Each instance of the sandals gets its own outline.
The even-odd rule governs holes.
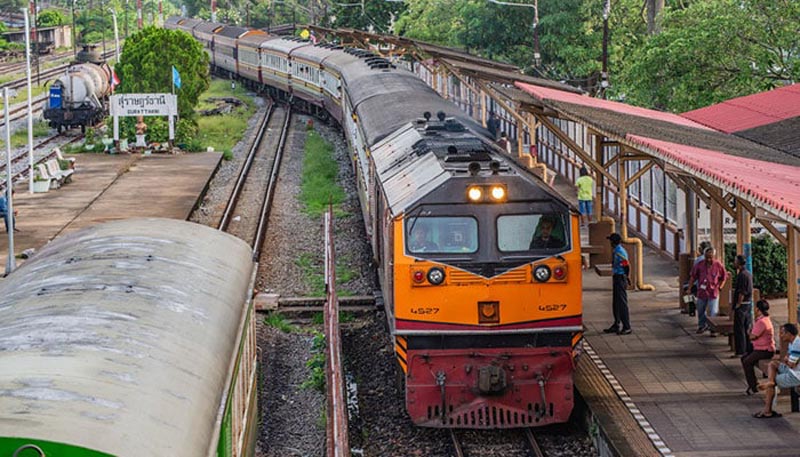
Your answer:
[[[753,415],[754,418],[761,419],[779,418],[783,415],[777,412],[773,411],[770,415],[766,415],[762,412],[758,412],[754,414]]]

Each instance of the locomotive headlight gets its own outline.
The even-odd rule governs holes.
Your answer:
[[[492,186],[490,190],[490,194],[492,199],[496,201],[501,201],[505,199],[506,197],[506,191],[504,187],[500,186]]]
[[[483,191],[480,187],[474,186],[476,187],[470,187],[467,192],[467,195],[470,201],[475,202],[476,202],[480,201],[483,197]]]
[[[427,278],[430,283],[434,285],[439,285],[445,280],[445,273],[441,268],[435,267],[429,270],[427,274]]]
[[[545,265],[540,265],[534,269],[533,275],[536,281],[541,282],[545,282],[549,280],[551,276],[551,271],[549,267]]]

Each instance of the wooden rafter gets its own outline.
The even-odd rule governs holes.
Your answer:
[[[617,184],[618,182],[616,178],[612,175],[589,154],[585,151],[558,127],[545,117],[537,115],[538,120],[555,135],[559,138],[559,140],[579,156],[580,156],[583,161],[590,164],[595,170],[606,178],[612,183]]]

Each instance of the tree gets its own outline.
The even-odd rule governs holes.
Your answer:
[[[47,9],[38,14],[37,19],[37,27],[48,27],[59,26],[67,23],[66,17],[61,11],[53,9]]]
[[[788,82],[800,80],[800,39],[796,18],[800,17],[800,2],[776,0],[708,0],[694,3],[683,9],[668,8],[664,13],[660,33],[647,38],[639,48],[631,54],[630,62],[623,70],[621,90],[632,103],[678,112],[694,109],[736,97],[770,89]]]
[[[182,120],[194,121],[195,117],[194,108],[197,104],[200,96],[209,86],[210,81],[209,70],[209,59],[201,44],[184,31],[151,27],[147,27],[133,35],[126,41],[119,63],[114,69],[122,81],[116,92],[125,93],[170,93],[172,86],[172,66],[176,67],[181,77],[181,89],[176,89],[179,115]]]

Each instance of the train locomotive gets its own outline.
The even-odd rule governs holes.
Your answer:
[[[0,456],[162,457],[246,457],[254,455],[257,422],[257,362],[254,309],[251,298],[254,275],[250,247],[239,239],[202,225],[182,221],[152,218],[117,221],[96,225],[54,240],[0,284],[0,425]]]
[[[93,46],[87,46],[77,54],[75,62],[67,68],[66,72],[55,80],[50,87],[48,101],[43,113],[44,118],[49,121],[50,127],[57,129],[59,133],[63,130],[76,127],[80,127],[83,133],[89,127],[98,124],[108,115],[108,98],[111,92],[112,71],[102,58],[99,52],[95,51]]]
[[[381,284],[388,325],[406,390],[406,409],[415,425],[445,428],[506,428],[539,426],[567,421],[573,407],[573,377],[576,348],[582,336],[581,265],[578,219],[575,209],[540,180],[521,168],[494,145],[487,131],[412,73],[369,51],[266,35],[262,32],[183,18],[170,18],[165,27],[184,30],[200,41],[210,56],[213,69],[315,114],[328,116],[340,124],[350,145],[361,206]]]

